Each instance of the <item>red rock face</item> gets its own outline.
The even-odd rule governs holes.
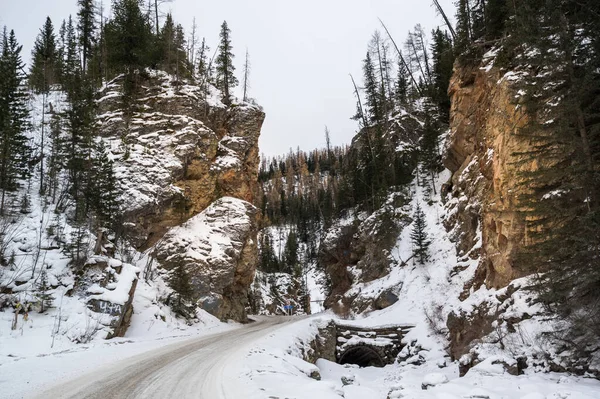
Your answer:
[[[444,165],[454,173],[449,183],[451,198],[451,216],[446,222],[446,227],[453,231],[459,254],[463,257],[480,258],[479,278],[474,284],[484,283],[489,287],[502,288],[512,280],[530,273],[526,266],[516,263],[517,254],[526,246],[525,205],[520,198],[526,191],[521,172],[536,167],[530,162],[525,162],[525,157],[519,154],[531,149],[531,143],[516,133],[530,121],[522,106],[518,104],[514,89],[495,67],[489,70],[458,67],[451,82],[450,91],[452,102],[449,142]]]

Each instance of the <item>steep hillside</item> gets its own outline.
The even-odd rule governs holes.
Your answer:
[[[412,197],[404,184],[411,181],[416,166],[419,138],[423,130],[423,124],[417,115],[423,115],[418,107],[411,113],[401,106],[394,110],[384,133],[375,128],[362,129],[355,137],[350,146],[317,150],[307,153],[299,151],[283,157],[263,161],[260,172],[263,196],[259,203],[263,215],[260,239],[260,270],[267,273],[287,273],[292,284],[295,277],[300,277],[301,293],[310,292],[312,302],[317,298],[327,308],[336,307],[339,312],[361,311],[387,305],[384,293],[377,306],[370,301],[362,302],[344,296],[353,283],[372,281],[386,275],[392,265],[404,262],[391,252],[397,236],[409,223],[411,210],[406,206]],[[374,172],[370,159],[375,139],[385,144],[376,151],[382,151],[379,167],[384,169],[386,183],[369,181],[369,174]],[[302,298],[294,297],[294,302],[303,302]],[[305,304],[298,309],[304,312]]]
[[[256,209],[250,202],[256,198],[258,163],[258,138],[264,115],[259,107],[243,103],[224,106],[212,86],[208,96],[190,82],[184,83],[163,72],[148,70],[141,78],[141,84],[133,105],[125,109],[121,76],[109,83],[97,95],[97,143],[102,143],[115,172],[120,213],[119,226],[116,232],[90,224],[83,226],[73,221],[66,174],[57,175],[55,197],[40,194],[40,167],[33,167],[31,180],[21,182],[21,189],[10,197],[10,205],[21,209],[3,220],[2,249],[7,265],[1,267],[2,338],[6,349],[30,345],[32,351],[39,350],[38,337],[48,335],[58,349],[97,338],[116,337],[153,334],[159,335],[202,321],[189,331],[214,323],[211,314],[221,319],[246,320],[247,292],[252,282],[257,262],[256,235]],[[33,128],[30,133],[31,140],[41,146],[41,139],[49,141],[54,148],[69,137],[67,131],[49,130],[58,127],[69,105],[62,93],[56,91],[47,96],[33,96]],[[189,288],[180,292],[182,285]]]
[[[325,313],[284,328],[257,342],[242,363],[233,367],[244,384],[244,394],[251,398],[261,398],[265,395],[293,396],[300,398],[456,398],[471,397],[494,398],[546,398],[573,397],[590,399],[599,395],[600,383],[588,374],[581,376],[557,372],[573,366],[572,358],[557,345],[544,337],[557,328],[531,293],[523,289],[531,282],[526,278],[512,280],[510,286],[498,289],[480,286],[469,291],[466,297],[463,290],[478,273],[480,258],[476,255],[465,257],[459,254],[451,232],[443,225],[452,218],[456,204],[449,198],[445,204],[439,192],[452,173],[446,170],[434,179],[439,194],[429,194],[426,188],[413,183],[409,188],[412,199],[406,208],[413,208],[420,204],[426,216],[426,234],[432,242],[428,250],[429,260],[423,264],[413,257],[414,246],[411,237],[414,221],[406,226],[395,238],[391,252],[395,258],[404,260],[390,265],[389,272],[369,281],[354,280],[343,298],[353,298],[352,304],[375,304],[364,311],[333,313]],[[393,363],[380,368],[335,363],[327,354],[346,345],[367,346],[385,345],[385,337],[369,340],[369,332],[359,339],[353,337],[351,342],[339,336],[333,342],[328,334],[332,322],[342,326],[341,332],[353,327],[372,331],[385,326],[393,330],[402,325],[410,330],[402,339],[402,349]],[[452,314],[466,314],[459,339],[465,356],[460,356],[455,340],[459,334]],[[478,323],[477,317],[486,317],[493,322],[490,330]],[[475,253],[481,249],[481,231],[476,231]],[[597,373],[597,367],[586,366],[585,371]],[[360,276],[356,267],[349,267],[349,271]]]

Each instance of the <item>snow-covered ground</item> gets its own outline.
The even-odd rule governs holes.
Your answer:
[[[527,368],[524,375],[517,376],[509,375],[499,361],[511,362],[505,351],[492,352],[492,345],[488,349],[488,357],[474,367],[462,378],[458,378],[458,362],[451,362],[445,351],[446,338],[433,332],[431,327],[444,328],[435,324],[435,312],[445,316],[450,310],[473,305],[457,300],[462,284],[474,271],[475,261],[458,274],[452,273],[457,261],[453,244],[448,239],[441,222],[446,211],[438,198],[428,203],[420,187],[416,187],[415,205],[418,200],[427,215],[428,233],[433,242],[430,251],[432,258],[425,266],[410,262],[402,267],[394,267],[390,275],[370,283],[354,287],[361,295],[375,296],[384,289],[394,289],[400,300],[386,309],[342,322],[366,326],[375,326],[399,323],[416,325],[403,340],[407,345],[401,357],[407,360],[381,368],[340,365],[321,359],[314,365],[301,359],[320,327],[336,316],[328,313],[313,316],[268,332],[249,346],[247,341],[241,342],[235,356],[225,363],[220,362],[216,385],[223,388],[213,399],[226,398],[262,399],[269,398],[321,399],[338,398],[354,399],[421,398],[449,399],[470,398],[507,399],[588,399],[600,397],[600,382],[594,379],[558,373],[542,373],[535,367]],[[142,283],[138,288],[132,325],[126,337],[108,341],[98,340],[82,345],[66,344],[49,350],[52,312],[45,316],[34,314],[30,325],[24,324],[18,347],[10,342],[18,337],[4,329],[0,338],[2,353],[0,368],[0,391],[3,397],[24,397],[62,381],[66,381],[117,363],[124,365],[125,359],[135,355],[146,356],[171,343],[183,344],[184,339],[237,327],[222,324],[206,315],[199,315],[201,321],[191,327],[183,324],[154,302],[156,291],[162,289]],[[411,254],[408,227],[402,234],[393,253],[404,262]],[[489,296],[495,293],[482,289],[471,296]],[[21,345],[23,338],[32,344],[31,348]],[[311,378],[318,371],[321,381]],[[434,323],[428,323],[427,314],[433,317]],[[8,326],[8,320],[3,320],[0,326]]]
[[[67,381],[136,355],[154,351],[167,345],[180,343],[190,339],[238,328],[239,324],[226,324],[214,320],[190,328],[179,328],[162,329],[160,333],[144,331],[135,327],[130,331],[131,335],[125,338],[116,338],[109,340],[95,340],[87,344],[73,345],[50,349],[51,338],[41,325],[23,333],[28,335],[28,340],[12,340],[5,339],[1,340],[2,355],[0,353],[0,398],[18,398],[29,397],[62,381]],[[141,327],[134,323],[133,326]],[[2,320],[2,324],[7,324]]]
[[[237,369],[238,386],[245,389],[244,399],[281,398],[310,399],[385,399],[389,398],[432,399],[461,399],[465,398],[498,399],[590,399],[600,397],[600,382],[591,378],[586,378],[560,373],[527,372],[523,375],[515,376],[508,374],[500,364],[493,364],[496,359],[491,357],[474,367],[462,378],[458,378],[458,364],[449,360],[439,342],[428,333],[417,341],[424,346],[418,354],[423,357],[424,364],[411,364],[411,359],[381,368],[369,367],[363,368],[353,365],[340,365],[320,358],[315,365],[306,362],[301,359],[303,352],[308,350],[308,344],[317,334],[318,328],[334,317],[330,314],[312,317],[285,327],[270,334],[255,345],[241,365],[231,365]],[[313,371],[318,371],[321,377],[320,382],[310,377]],[[361,324],[370,324],[370,318],[361,319]],[[373,321],[383,321],[376,316]],[[417,334],[409,334],[414,339]]]
[[[458,377],[458,362],[451,362],[446,352],[445,321],[449,313],[470,310],[484,301],[501,305],[496,298],[507,290],[490,290],[483,287],[472,291],[465,302],[458,299],[465,283],[471,279],[477,266],[477,260],[459,261],[442,223],[448,211],[438,196],[429,197],[422,187],[416,186],[412,209],[418,202],[426,214],[431,258],[425,265],[417,264],[411,254],[410,227],[404,229],[392,253],[398,262],[387,276],[372,282],[354,285],[352,294],[373,298],[388,289],[398,296],[399,301],[386,309],[355,317],[342,323],[370,327],[393,324],[410,324],[415,326],[404,338],[403,361],[381,368],[340,365],[321,359],[314,365],[301,360],[320,327],[336,316],[328,313],[318,315],[272,330],[227,364],[220,363],[219,384],[228,387],[216,397],[249,398],[362,398],[423,398],[450,399],[459,398],[584,399],[600,397],[600,382],[594,379],[558,373],[548,373],[543,363],[531,364],[520,377],[508,374],[501,362],[512,364],[517,354],[553,353],[540,337],[539,333],[553,327],[536,316],[536,309],[527,302],[527,295],[520,291],[511,295],[513,299],[504,310],[506,315],[518,316],[526,311],[534,317],[519,323],[517,332],[511,335],[499,324],[497,333],[506,341],[504,350],[491,340],[478,343],[479,362],[463,377]],[[71,229],[64,215],[55,215],[52,204],[48,204],[38,195],[39,173],[36,169],[32,179],[25,184],[16,199],[25,203],[23,215],[5,229],[10,239],[6,256],[15,252],[15,263],[0,279],[11,288],[20,303],[39,302],[35,295],[42,270],[46,271],[55,306],[43,313],[34,308],[16,315],[11,307],[0,312],[0,398],[22,398],[60,382],[73,379],[133,356],[151,352],[170,344],[181,344],[186,340],[238,328],[238,324],[225,324],[204,312],[198,312],[196,321],[188,325],[157,300],[169,290],[160,277],[147,282],[142,274],[148,261],[144,254],[129,251],[131,266],[141,271],[133,303],[134,313],[125,338],[104,340],[107,330],[101,314],[90,311],[84,298],[67,294],[74,288],[74,276],[68,265],[69,260],[56,241],[57,236],[68,237]],[[41,96],[36,96],[32,102],[34,130],[30,139],[40,149]],[[318,275],[309,267],[308,286],[312,299],[322,298]],[[65,99],[54,92],[50,100],[56,110],[62,108]],[[437,180],[437,193],[448,176],[443,173]],[[107,293],[92,286],[92,296]],[[526,279],[521,279],[514,285],[527,284]],[[311,378],[318,371],[321,381]],[[280,238],[276,251],[284,243]],[[11,329],[16,316],[16,329]]]

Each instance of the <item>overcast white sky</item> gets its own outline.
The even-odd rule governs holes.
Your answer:
[[[381,29],[377,17],[383,19],[398,43],[403,42],[408,31],[417,23],[421,23],[427,32],[444,22],[436,14],[429,0],[176,0],[163,6],[164,11],[171,10],[176,20],[189,32],[195,16],[200,37],[205,36],[210,46],[215,49],[221,22],[226,19],[232,32],[232,39],[239,75],[246,46],[250,53],[252,67],[250,96],[263,106],[267,115],[260,141],[261,152],[267,155],[278,155],[298,146],[305,150],[324,146],[324,126],[328,125],[333,145],[349,143],[356,130],[356,123],[348,118],[355,112],[355,102],[349,72],[361,80],[361,61],[365,56],[367,44],[374,30]],[[24,58],[28,59],[35,38],[46,17],[50,16],[57,30],[61,20],[76,12],[76,0],[0,0],[0,24],[15,30],[18,39],[24,46]],[[452,0],[439,0],[447,13],[454,15]],[[106,7],[112,1],[104,0]]]

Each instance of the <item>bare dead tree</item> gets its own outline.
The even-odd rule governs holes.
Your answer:
[[[192,29],[190,35],[188,51],[188,58],[190,63],[191,71],[194,72],[195,70],[195,60],[197,43],[198,39],[197,34],[197,28],[196,19],[194,16],[193,20]]]
[[[422,55],[423,61],[427,75],[427,78],[430,85],[432,81],[432,75],[430,67],[429,56],[426,42],[425,41],[425,33],[421,25],[417,24],[415,28],[415,33]]]
[[[359,109],[360,116],[362,120],[363,124],[363,127],[368,128],[368,122],[365,115],[363,105],[362,107],[362,102],[358,88],[352,75],[351,73],[350,75],[354,89],[355,94],[357,98],[357,102]]]
[[[154,11],[155,15],[156,35],[158,36],[160,32],[159,15],[159,7],[164,4],[166,3],[170,3],[174,0],[154,0]]]
[[[411,69],[409,65],[408,65],[395,41],[391,35],[389,31],[386,26],[380,18],[379,20],[380,22],[385,31],[397,52],[399,59],[406,69],[408,73],[415,88],[421,96],[423,94],[420,87],[415,79]]]
[[[104,5],[104,0],[100,0],[97,9],[99,14],[100,22],[100,27],[101,49],[101,59],[102,67],[104,70],[104,78],[107,83],[108,81],[108,74],[107,61],[108,55],[106,46],[105,33]]]
[[[383,41],[379,32],[376,30],[372,38],[371,51],[374,52],[377,58],[381,88],[381,93],[383,102],[382,105],[384,109],[384,114],[388,115],[388,94],[386,90],[386,75],[389,76],[384,70],[389,68],[384,60],[382,56],[382,51]]]
[[[414,29],[414,32],[409,32],[405,45],[406,49],[409,54],[410,61],[418,66],[421,75],[428,85],[430,85],[432,78],[429,63],[429,58],[424,36],[423,30],[420,24],[417,24]]]
[[[251,68],[251,65],[249,59],[249,54],[248,49],[246,49],[245,60],[243,70],[243,101],[246,102],[247,100],[247,93],[250,86],[249,85],[249,76]]]
[[[329,130],[327,126],[325,126],[325,139],[326,143],[327,155],[328,162],[332,161],[331,160],[331,145],[330,134]]]
[[[456,39],[456,33],[449,19],[440,4],[438,0],[433,0],[433,3],[436,8],[438,13],[441,15],[444,20],[447,27],[452,37],[452,40],[455,41]]]
[[[388,94],[388,99],[393,100],[393,81],[391,77],[391,64],[389,58],[389,44],[385,40],[382,42],[381,49],[382,59],[385,66],[385,70],[384,68],[386,83],[386,87]]]

